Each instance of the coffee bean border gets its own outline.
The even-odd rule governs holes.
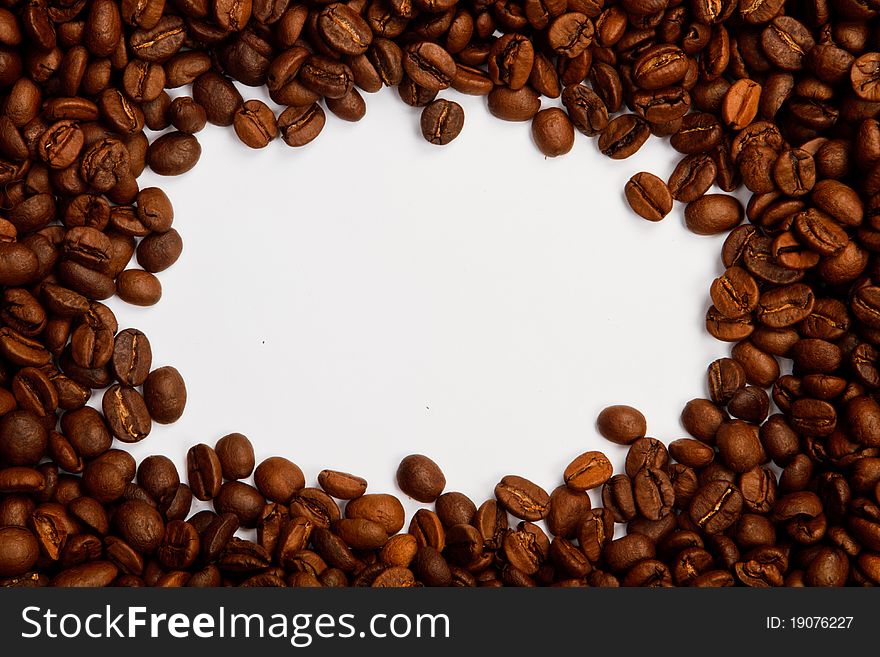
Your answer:
[[[880,341],[880,212],[880,5],[852,0],[364,0],[336,3],[268,0],[4,0],[0,6],[0,286],[0,583],[9,586],[803,586],[880,584],[880,383],[877,346]],[[372,493],[357,475],[325,470],[311,489],[298,465],[280,456],[256,464],[249,440],[238,433],[189,449],[186,485],[169,458],[154,455],[139,463],[115,444],[146,439],[154,423],[172,423],[183,414],[187,387],[174,367],[153,368],[150,343],[140,330],[124,329],[101,301],[113,296],[146,307],[161,299],[158,273],[173,265],[183,249],[169,198],[158,187],[140,189],[136,179],[148,167],[160,175],[182,175],[200,160],[197,133],[209,123],[232,127],[243,144],[262,149],[278,138],[296,148],[319,137],[330,113],[350,122],[365,116],[364,95],[394,85],[404,103],[421,109],[421,134],[432,144],[445,145],[460,135],[465,119],[461,105],[437,95],[447,89],[486,97],[490,113],[507,121],[531,121],[533,142],[548,158],[566,154],[582,132],[613,160],[631,156],[654,134],[683,155],[668,180],[637,172],[623,190],[635,214],[659,222],[683,202],[686,227],[699,235],[727,233],[721,256],[726,271],[711,284],[706,330],[734,347],[708,368],[708,398],[689,401],[681,421],[692,437],[668,444],[649,437],[644,416],[630,406],[609,406],[596,420],[600,435],[629,447],[624,472],[615,475],[606,455],[592,450],[574,458],[551,493],[519,475],[505,476],[481,506],[459,493],[446,491],[442,470],[426,456],[409,455],[396,471],[401,491],[425,505],[408,522],[396,496]],[[281,113],[258,99],[244,100],[234,81],[265,88]],[[193,498],[212,502],[213,510],[191,514]],[[730,192],[743,187],[752,195],[745,208]],[[257,528],[256,541],[237,537],[239,528]],[[102,389],[102,413],[85,405]],[[600,489],[602,506],[593,509],[588,491]],[[191,86],[191,94],[171,98],[166,90]],[[782,374],[780,359],[792,361],[792,374]],[[144,129],[164,132],[150,142]]]

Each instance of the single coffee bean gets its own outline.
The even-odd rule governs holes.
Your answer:
[[[426,140],[435,145],[446,145],[459,135],[464,125],[464,112],[459,104],[448,100],[440,99],[434,101],[425,107],[422,112],[420,122],[422,134]]]
[[[646,172],[640,172],[631,177],[624,189],[626,198],[630,206],[636,214],[650,221],[660,221],[672,210],[673,200],[666,183],[656,176]]]
[[[220,461],[215,451],[207,445],[199,444],[191,447],[187,454],[187,468],[189,485],[195,497],[200,500],[211,500],[218,494],[222,483],[222,471]]]
[[[540,97],[531,87],[525,86],[517,90],[513,90],[506,87],[498,86],[488,96],[488,108],[491,113],[498,118],[509,121],[523,121],[530,120],[537,114],[541,107]]]
[[[366,492],[367,486],[367,481],[360,477],[347,473],[330,470],[324,470],[319,473],[318,478],[319,485],[329,494],[338,499],[350,500],[355,499],[361,496]]]
[[[153,273],[163,271],[173,265],[180,256],[183,250],[183,243],[179,233],[172,227],[168,232],[157,234],[151,234],[141,240],[137,246],[136,255],[138,264],[146,271]]]
[[[598,145],[601,152],[612,159],[624,159],[636,153],[650,135],[650,130],[646,122],[638,116],[631,114],[624,114],[612,119],[600,135]]]
[[[255,459],[253,447],[247,437],[238,433],[231,433],[218,440],[215,446],[215,450],[220,462],[224,479],[231,480],[245,479],[254,471]]]
[[[447,88],[451,83],[456,73],[455,63],[451,56],[439,45],[429,42],[419,42],[411,45],[405,50],[403,60],[403,67],[406,73],[415,83],[428,90],[437,91]]]
[[[178,371],[169,365],[152,371],[145,380],[144,387],[144,399],[151,418],[161,424],[169,424],[178,420],[182,415],[185,407],[187,395],[184,380]]]
[[[323,129],[326,119],[324,111],[318,104],[314,103],[308,106],[288,107],[279,117],[277,122],[278,128],[283,140],[290,146],[297,147],[302,146],[314,140]]]
[[[155,305],[161,299],[161,284],[156,276],[149,272],[135,269],[131,269],[121,272],[116,281],[117,294],[123,300],[134,305],[143,306]]]
[[[305,479],[301,469],[294,463],[282,457],[272,457],[263,461],[254,471],[254,481],[257,488],[267,500],[274,502],[287,503],[293,495],[305,486]]]
[[[131,387],[117,384],[108,388],[103,397],[102,408],[110,430],[115,437],[123,442],[132,443],[141,441],[151,432],[151,417],[143,398],[137,390]]]
[[[685,222],[688,229],[699,235],[711,235],[728,231],[741,223],[745,214],[742,206],[736,198],[722,194],[707,194],[688,203],[685,212]]]
[[[513,475],[507,475],[495,486],[495,495],[501,505],[513,515],[524,520],[535,521],[542,519],[547,515],[550,497],[543,489],[526,479]]]
[[[161,136],[150,145],[147,155],[147,161],[150,167],[155,173],[166,176],[183,174],[193,168],[201,156],[201,147],[196,138],[192,135],[181,132],[172,132]]]
[[[539,111],[532,120],[532,136],[540,151],[547,157],[554,157],[568,153],[574,145],[574,129],[572,124],[565,112],[558,108],[550,108]]]
[[[411,455],[404,458],[398,466],[396,478],[398,485],[404,493],[423,503],[434,502],[441,493],[445,487],[446,481],[444,476],[437,464],[427,457],[420,455]]]
[[[647,429],[646,418],[635,408],[623,405],[616,405],[605,408],[599,415],[596,423],[598,431],[603,437],[612,442],[623,445],[628,445],[645,436]]]
[[[721,111],[724,122],[733,130],[741,130],[751,123],[757,114],[762,90],[761,85],[747,78],[743,78],[736,81],[728,90],[722,103]]]
[[[252,148],[264,148],[277,136],[278,128],[276,117],[270,108],[260,100],[249,100],[242,104],[235,114],[233,124],[236,134],[243,143]]]
[[[139,386],[143,384],[149,373],[152,361],[152,353],[150,344],[146,336],[136,329],[127,329],[117,334],[114,342],[112,358],[112,366],[114,374],[119,382],[130,386]]]
[[[580,455],[566,467],[563,477],[565,483],[571,489],[584,491],[601,486],[612,476],[613,468],[607,457],[602,452],[592,451]]]
[[[562,94],[562,101],[574,126],[583,134],[590,136],[594,136],[602,132],[608,124],[609,118],[607,109],[601,98],[590,88],[582,84],[567,85]]]

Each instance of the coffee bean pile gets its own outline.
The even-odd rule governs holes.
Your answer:
[[[492,586],[835,586],[880,584],[880,121],[880,4],[874,0],[358,0],[343,3],[240,0],[1,0],[0,22],[0,581],[3,585]],[[443,90],[485,96],[489,112],[505,121],[531,121],[532,140],[546,157],[567,154],[582,132],[613,160],[630,157],[654,134],[683,155],[668,180],[637,172],[623,190],[635,213],[658,222],[683,202],[685,225],[696,234],[728,233],[721,256],[726,271],[711,284],[706,330],[734,347],[708,368],[708,398],[688,402],[681,423],[692,437],[665,444],[649,436],[642,413],[627,406],[608,407],[597,420],[599,433],[629,449],[622,474],[595,450],[574,458],[551,493],[520,476],[506,475],[482,505],[449,491],[440,468],[424,455],[404,458],[396,474],[401,491],[425,505],[408,522],[396,496],[372,493],[357,475],[323,470],[311,488],[297,464],[278,456],[256,465],[250,441],[238,433],[189,450],[186,482],[164,455],[136,461],[114,445],[146,439],[153,423],[172,423],[184,412],[185,383],[174,367],[153,367],[150,343],[141,331],[120,328],[103,301],[114,295],[134,305],[154,305],[162,295],[157,274],[175,263],[183,249],[169,198],[158,188],[139,189],[137,178],[146,167],[163,176],[185,173],[200,160],[197,133],[209,123],[232,127],[244,145],[261,149],[277,138],[296,148],[318,138],[330,114],[350,122],[365,116],[364,96],[394,85],[404,103],[421,109],[420,131],[431,144],[445,145],[462,133],[465,112]],[[264,86],[277,107],[241,96],[240,88]],[[745,188],[751,195],[745,207],[729,192]],[[86,404],[100,390],[102,413]],[[213,505],[192,515],[194,498]]]

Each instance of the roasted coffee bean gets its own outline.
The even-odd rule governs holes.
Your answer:
[[[624,159],[634,154],[638,151],[650,135],[650,130],[646,122],[634,114],[624,114],[612,119],[600,135],[598,145],[601,152],[613,159]]]
[[[628,445],[639,439],[644,437],[647,431],[647,423],[642,413],[633,407],[620,405],[606,407],[598,416],[596,425],[599,432],[603,437],[612,442],[623,445]]]
[[[691,503],[689,510],[689,516],[693,523],[708,534],[716,534],[722,532],[735,523],[741,514],[743,503],[742,495],[738,489],[730,483],[722,481],[711,481],[697,491]]]
[[[426,456],[420,455],[411,455],[404,458],[399,465],[396,477],[398,485],[404,493],[417,500],[425,503],[434,502],[445,489],[446,480],[438,465]]]
[[[631,177],[625,187],[625,196],[631,208],[641,217],[651,221],[660,221],[672,210],[673,199],[666,183],[656,176],[646,172],[641,172]]]
[[[525,86],[517,90],[512,90],[506,87],[497,87],[488,95],[488,109],[496,117],[509,121],[522,121],[531,120],[540,110],[541,102],[537,93],[529,87]]]
[[[161,136],[150,145],[147,156],[147,161],[151,169],[159,175],[180,175],[192,169],[198,161],[201,155],[201,147],[194,136],[181,132],[172,132]]]
[[[129,443],[138,442],[147,437],[151,430],[151,417],[143,398],[137,390],[131,387],[117,384],[111,387],[105,392],[102,404],[103,412],[110,430],[117,439]]]
[[[507,475],[495,486],[495,495],[501,505],[513,515],[524,520],[535,521],[542,519],[547,515],[550,496],[540,487],[524,478],[513,475]]]
[[[539,150],[547,157],[555,157],[568,153],[574,145],[574,129],[572,124],[565,112],[558,108],[550,108],[539,111],[532,120],[532,136]]]
[[[282,139],[290,146],[297,147],[302,146],[314,140],[323,129],[326,119],[323,109],[315,103],[308,106],[288,107],[279,117],[277,123]]]
[[[594,136],[602,132],[608,124],[609,120],[608,111],[602,100],[592,89],[582,84],[573,84],[565,87],[562,93],[562,101],[575,128],[587,136]]]
[[[204,444],[197,444],[187,452],[187,468],[189,485],[195,497],[200,500],[211,500],[218,494],[222,483],[222,470],[218,456],[212,448]]]
[[[236,113],[233,123],[236,134],[243,143],[252,148],[265,148],[277,135],[278,129],[276,117],[270,108],[259,100],[249,100],[242,104]]]
[[[366,492],[367,486],[367,481],[360,477],[347,473],[330,470],[322,470],[318,476],[318,481],[321,487],[329,494],[339,499],[350,500],[361,496]]]
[[[143,389],[144,393],[143,397],[150,415],[155,421],[161,424],[169,424],[177,421],[182,415],[185,407],[187,396],[184,380],[176,369],[170,366],[165,366],[152,371],[145,380]]]
[[[244,479],[254,471],[255,459],[253,447],[247,437],[238,433],[233,433],[225,436],[218,440],[215,446],[215,450],[221,465],[223,477],[230,480]]]
[[[574,490],[579,490],[583,491],[598,487],[604,484],[612,476],[612,465],[606,456],[600,452],[593,451],[582,454],[575,459],[566,467],[563,478],[567,486]]]
[[[426,140],[435,145],[445,145],[452,141],[460,134],[464,124],[464,112],[460,105],[451,101],[440,99],[432,102],[423,109],[420,122],[422,134]]]
[[[456,73],[455,63],[451,56],[439,45],[429,42],[421,42],[410,45],[405,51],[403,57],[403,67],[406,73],[416,84],[430,91],[438,91],[449,87]]]

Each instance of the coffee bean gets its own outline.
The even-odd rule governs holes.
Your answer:
[[[282,457],[272,457],[263,461],[254,472],[254,480],[257,488],[268,501],[287,503],[295,493],[305,487],[305,478],[300,468],[292,462]]]
[[[539,96],[529,87],[525,86],[517,90],[512,90],[506,87],[498,86],[488,96],[488,109],[496,117],[509,121],[524,121],[532,119],[540,110],[541,104]]]
[[[180,132],[172,132],[161,136],[150,145],[147,156],[147,161],[151,169],[159,175],[180,175],[192,169],[198,161],[201,155],[201,147],[194,136]]]
[[[583,134],[590,136],[594,136],[602,132],[608,124],[609,119],[607,110],[601,98],[590,88],[582,84],[567,85],[562,94],[562,101],[574,126]]]
[[[324,126],[326,118],[323,109],[315,103],[309,106],[289,107],[279,116],[277,124],[283,140],[290,146],[297,147],[302,146],[314,140],[320,133]]]
[[[440,468],[430,459],[422,455],[411,455],[404,458],[398,467],[397,474],[397,483],[403,492],[417,500],[426,503],[435,501],[445,488],[446,480]]]
[[[737,199],[731,196],[720,194],[707,194],[689,202],[685,210],[685,221],[688,229],[699,235],[714,235],[732,229],[741,223],[744,215],[743,208]]]
[[[524,520],[536,521],[544,518],[547,514],[550,497],[543,489],[526,479],[513,475],[507,475],[495,486],[495,495],[501,505],[511,514]]]
[[[215,449],[222,468],[223,478],[231,480],[245,479],[253,472],[255,465],[255,460],[253,447],[247,437],[241,434],[233,433],[225,436],[216,442]]]
[[[566,467],[563,478],[567,486],[574,490],[588,490],[602,485],[612,476],[612,465],[606,456],[600,452],[593,451],[582,454],[575,459]]]
[[[601,152],[613,159],[624,159],[634,154],[645,142],[651,133],[645,121],[632,114],[624,114],[612,119],[600,135],[598,145]]]
[[[163,271],[174,264],[181,255],[183,248],[183,242],[178,232],[172,228],[167,232],[159,234],[151,234],[141,240],[137,247],[136,255],[138,264],[146,271],[153,273]]]
[[[527,37],[517,34],[506,34],[494,42],[488,56],[488,62],[489,76],[496,85],[503,85],[515,91],[524,87],[530,75],[534,62],[534,48],[531,41]],[[430,84],[424,84],[407,69],[407,73],[418,83],[430,88]],[[406,59],[403,64],[406,68]]]
[[[235,115],[233,123],[235,131],[241,141],[246,145],[252,148],[264,148],[277,136],[278,128],[275,115],[268,106],[258,100],[249,100],[242,104]]]
[[[435,145],[446,145],[459,135],[464,125],[464,112],[460,105],[454,102],[441,99],[434,101],[425,107],[422,113],[420,122],[422,134],[426,140]]]
[[[574,130],[571,122],[563,110],[556,108],[550,108],[539,111],[532,120],[532,136],[540,151],[547,157],[554,157],[568,153],[574,145]]]
[[[116,290],[119,297],[125,301],[134,305],[143,306],[155,305],[161,299],[161,284],[156,276],[149,272],[135,269],[124,270],[116,279]]]
[[[406,49],[403,58],[403,67],[406,73],[415,83],[428,90],[437,91],[447,88],[451,84],[456,72],[455,63],[451,56],[439,45],[429,42],[419,42],[411,45]]]
[[[151,431],[151,420],[144,399],[137,390],[131,387],[117,384],[109,388],[104,394],[102,408],[110,430],[117,439],[129,443],[138,442],[146,437]]]
[[[322,470],[318,476],[318,481],[321,487],[331,495],[339,499],[351,500],[361,496],[366,492],[367,486],[367,481],[360,477],[347,473],[330,470]]]
[[[745,78],[736,81],[728,90],[722,103],[722,117],[725,123],[733,130],[741,130],[751,123],[757,114],[762,90],[761,85],[749,79]]]
[[[631,177],[624,188],[626,198],[631,208],[641,217],[651,221],[660,221],[672,210],[673,200],[666,183],[656,176],[646,172],[640,172]]]
[[[200,500],[209,500],[214,498],[219,492],[222,481],[222,471],[219,459],[215,451],[207,445],[198,443],[187,452],[187,467],[189,484],[194,496]]]
[[[628,445],[645,436],[647,429],[647,423],[642,413],[633,407],[620,405],[606,407],[599,415],[597,419],[597,429],[602,436],[612,442],[623,445]]]
[[[165,366],[152,371],[145,380],[144,387],[144,399],[151,418],[161,424],[169,424],[175,422],[182,416],[187,396],[184,380],[176,369],[170,366]]]

